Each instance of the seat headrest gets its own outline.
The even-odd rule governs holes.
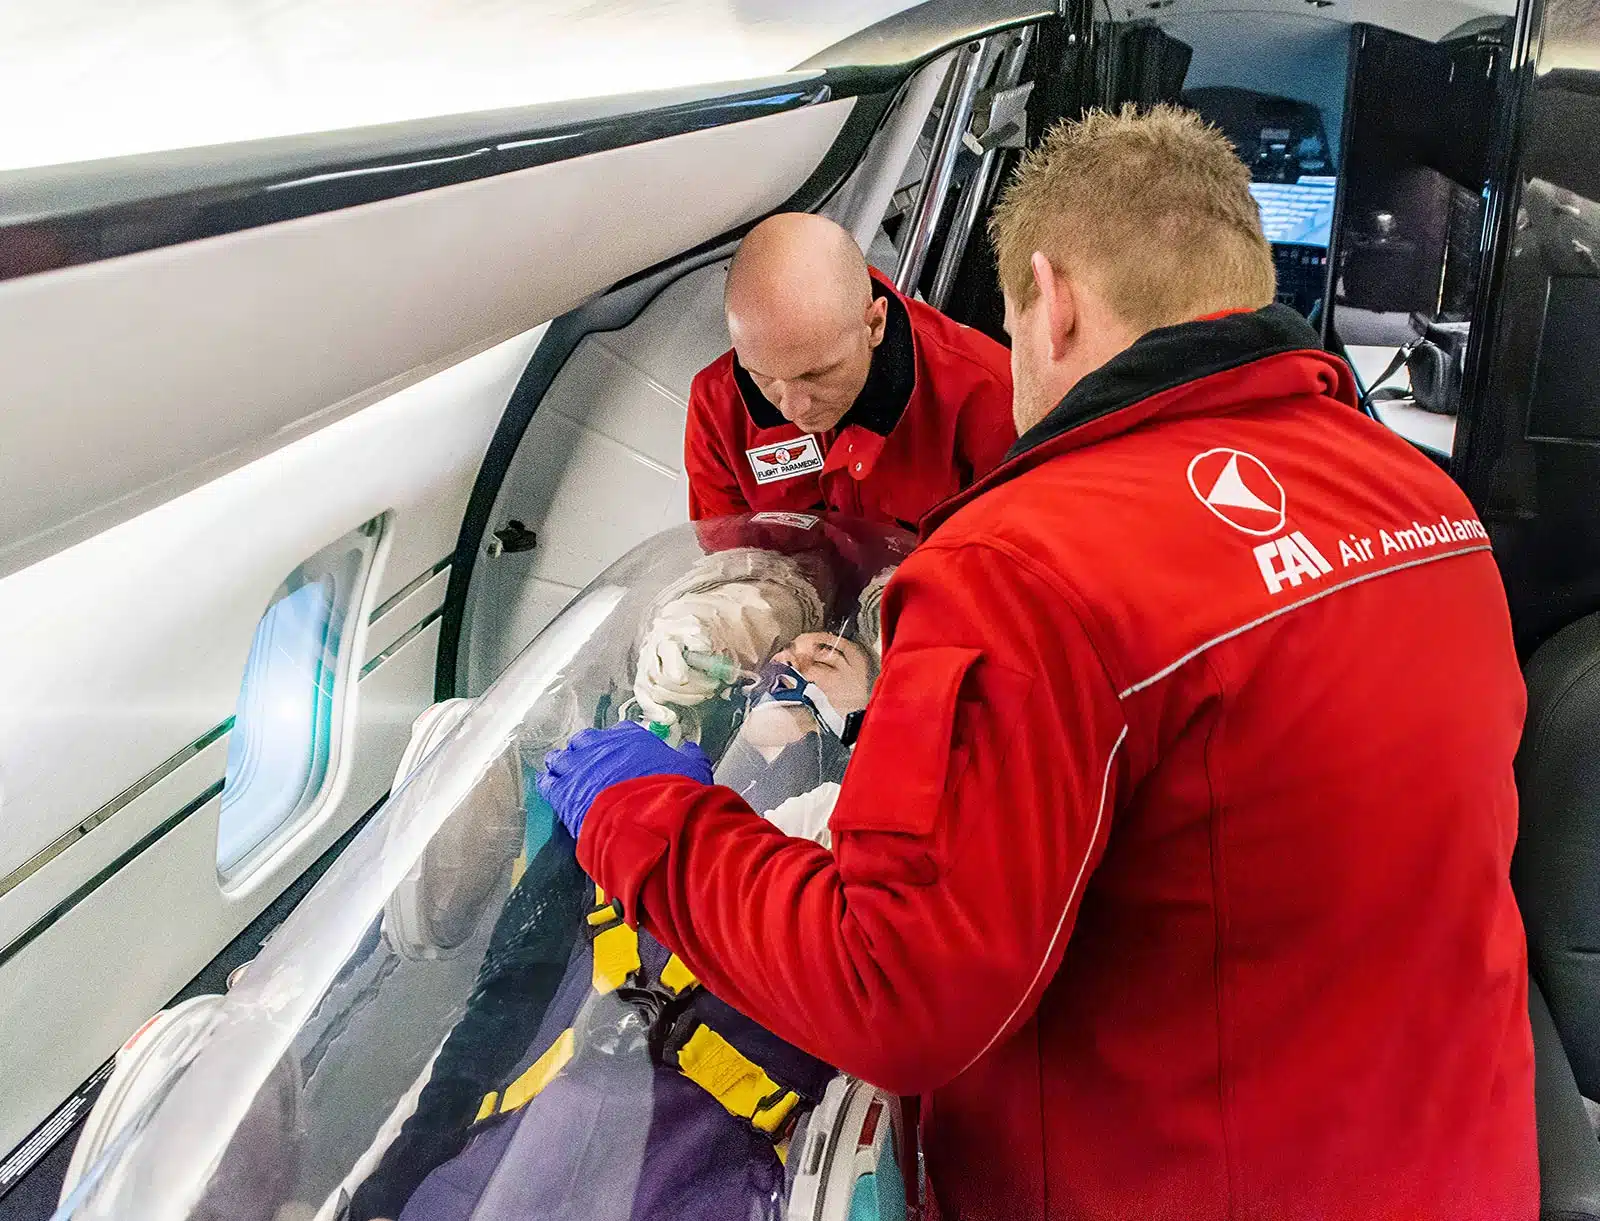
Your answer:
[[[1542,987],[1580,1089],[1589,1098],[1600,1098],[1600,613],[1571,624],[1542,646],[1527,665],[1528,719],[1516,766],[1521,805],[1519,838],[1512,869],[1513,882],[1528,932],[1531,970]]]
[[[1549,1221],[1600,1221],[1600,1150],[1571,1073],[1568,1061],[1536,979],[1530,981],[1529,1008],[1535,1051],[1536,1076],[1535,1083],[1541,1192],[1541,1217]]]

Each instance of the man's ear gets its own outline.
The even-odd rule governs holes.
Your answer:
[[[1045,326],[1050,360],[1057,361],[1065,359],[1078,326],[1078,307],[1072,285],[1058,273],[1044,253],[1035,251],[1031,259],[1031,268],[1039,297],[1038,305]]]
[[[875,297],[867,309],[864,319],[869,329],[869,348],[875,348],[880,345],[885,335],[888,303],[887,298]]]

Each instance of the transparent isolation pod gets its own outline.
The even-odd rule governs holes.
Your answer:
[[[221,1000],[165,1027],[159,1057],[142,1057],[135,1087],[109,1091],[57,1216],[122,1221],[802,1221],[900,1221],[906,1210],[896,1101],[780,1040],[709,993],[669,948],[624,924],[616,907],[577,867],[573,844],[534,788],[545,754],[582,729],[635,720],[675,745],[695,740],[715,762],[717,777],[788,834],[828,844],[827,819],[879,669],[878,602],[889,575],[912,546],[910,536],[847,519],[761,513],[669,530],[632,551],[573,600],[481,698],[437,704],[419,719],[392,796]]]

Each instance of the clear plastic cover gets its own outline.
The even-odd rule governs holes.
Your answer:
[[[572,846],[533,784],[545,754],[581,729],[636,719],[673,743],[696,740],[716,763],[716,775],[789,833],[827,842],[826,819],[878,669],[877,602],[887,575],[912,546],[909,535],[849,520],[796,514],[761,514],[672,529],[633,551],[577,597],[478,700],[441,704],[420,717],[395,793],[275,935],[145,1101],[63,1203],[60,1217],[130,1220],[329,1221],[495,1221],[528,1218],[616,1221],[783,1218],[806,1120],[836,1074],[708,995],[667,948],[629,929],[577,867]]]

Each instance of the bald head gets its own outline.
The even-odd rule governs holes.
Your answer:
[[[833,222],[807,213],[779,214],[759,224],[742,242],[729,270],[725,299],[730,336],[740,362],[764,394],[785,417],[810,433],[835,428],[858,396],[870,371],[872,352],[882,340],[887,306],[883,300],[874,300],[866,261],[848,232]]]
[[[867,263],[850,233],[829,219],[805,213],[787,213],[774,216],[755,227],[741,244],[729,269],[725,301],[730,318],[758,324],[768,316],[804,317],[807,322],[834,324],[867,308],[872,295]]]

